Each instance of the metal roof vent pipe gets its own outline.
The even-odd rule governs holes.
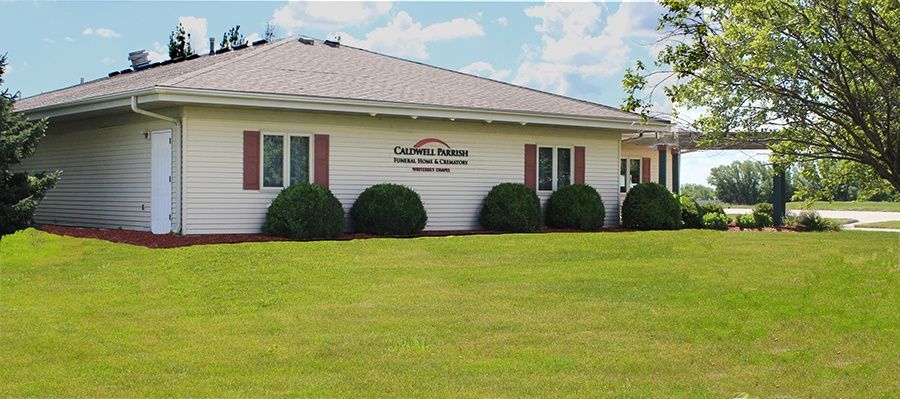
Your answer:
[[[211,37],[209,39],[209,55],[214,55],[215,53],[215,38]]]
[[[144,49],[143,49],[129,53],[128,59],[130,60],[132,69],[136,71],[150,64],[149,57],[149,53]]]

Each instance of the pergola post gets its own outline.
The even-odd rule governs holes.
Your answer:
[[[773,224],[777,227],[782,227],[784,224],[784,218],[786,214],[786,188],[785,169],[776,165],[773,169],[773,209],[774,213],[773,218]]]
[[[679,195],[680,189],[680,149],[676,147],[671,149],[672,163],[672,192]]]
[[[666,186],[666,162],[667,145],[661,144],[657,146],[658,154],[658,183],[663,186]]]

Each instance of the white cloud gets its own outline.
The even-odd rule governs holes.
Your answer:
[[[88,36],[95,36],[100,37],[106,39],[116,38],[120,38],[121,34],[118,33],[111,29],[107,28],[98,28],[86,27],[82,32],[83,35]]]
[[[525,9],[525,15],[541,20],[533,29],[541,34],[540,46],[523,46],[524,59],[512,82],[562,94],[569,94],[570,89],[597,86],[597,79],[607,78],[623,72],[630,63],[634,37],[648,39],[656,36],[655,24],[659,14],[659,6],[654,3],[621,3],[615,13],[611,14],[604,3],[547,3]]]
[[[508,26],[508,19],[504,16],[502,16],[494,20],[495,23],[504,27]]]
[[[53,44],[57,43],[56,42],[55,40],[48,38],[43,38],[42,41],[46,43]]]
[[[14,70],[14,66],[12,65],[6,65],[5,68],[5,74],[7,75],[11,74]]]
[[[257,41],[261,39],[261,35],[257,32],[255,32],[245,38],[247,39],[245,39],[247,43],[251,43]]]
[[[208,22],[206,18],[190,16],[180,16],[178,20],[184,28],[186,33],[190,35],[191,39],[191,45],[195,52],[199,54],[205,54],[209,52],[209,40],[207,36],[207,32]]]
[[[148,51],[148,59],[152,62],[159,62],[164,61],[168,59],[168,49],[161,44],[160,42],[156,41],[153,45],[153,50]]]
[[[392,7],[392,2],[353,2],[349,1],[335,2],[311,2],[289,1],[288,3],[276,9],[273,14],[271,22],[277,27],[285,31],[290,35],[299,29],[320,30],[334,30],[362,24],[369,22],[388,13]]]
[[[421,23],[415,22],[407,12],[401,10],[387,25],[375,29],[367,34],[364,39],[358,39],[344,32],[339,33],[343,43],[353,46],[391,54],[397,56],[406,56],[424,59],[428,59],[427,44],[432,42],[484,36],[484,31],[480,25],[472,19],[455,18],[449,21],[441,22],[423,27]]]
[[[485,77],[497,80],[502,80],[508,77],[511,73],[511,69],[506,69],[496,70],[492,64],[482,61],[478,61],[458,69],[460,72]]]
[[[77,41],[74,38],[67,36],[63,39],[67,42],[73,43]]]
[[[108,56],[101,59],[101,63],[105,65],[112,65],[116,63],[116,60]]]

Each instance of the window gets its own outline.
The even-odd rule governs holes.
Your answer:
[[[571,178],[573,166],[572,148],[539,147],[538,152],[538,190],[543,191],[552,191],[571,184]]]
[[[262,179],[264,188],[280,188],[285,187],[285,181],[290,185],[310,182],[311,159],[310,150],[310,136],[279,134],[262,134]]]
[[[620,159],[620,173],[619,178],[620,192],[623,193],[627,192],[632,187],[641,182],[641,167],[642,163],[641,159]]]

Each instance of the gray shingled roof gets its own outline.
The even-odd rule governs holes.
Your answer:
[[[569,115],[583,117],[637,120],[640,116],[610,107],[526,88],[346,46],[330,47],[317,40],[313,45],[303,44],[293,37],[266,44],[110,77],[22,99],[16,105],[17,110],[28,110],[154,87],[168,87],[321,97],[524,113]]]

